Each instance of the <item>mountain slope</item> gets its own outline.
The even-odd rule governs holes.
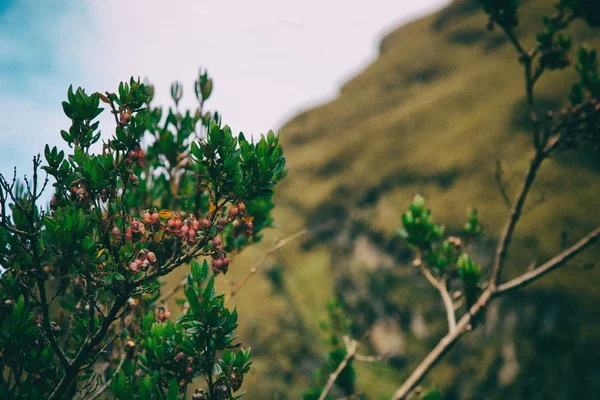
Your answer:
[[[286,236],[307,225],[312,231],[311,237],[287,245],[268,269],[269,275],[260,274],[237,298],[245,340],[256,350],[256,365],[251,377],[249,399],[296,399],[307,384],[324,348],[319,341],[318,321],[324,317],[326,299],[335,294],[343,298],[359,328],[374,324],[378,333],[370,350],[382,350],[392,342],[398,351],[390,362],[359,366],[359,388],[372,399],[387,398],[443,334],[445,320],[438,296],[407,262],[407,249],[396,236],[401,214],[416,193],[424,195],[436,218],[452,231],[462,228],[469,206],[478,208],[485,233],[474,250],[475,256],[486,268],[508,212],[493,178],[497,158],[503,163],[509,194],[515,195],[532,152],[525,113],[522,71],[514,51],[499,31],[486,32],[486,18],[474,1],[456,1],[445,10],[397,29],[382,40],[380,58],[342,87],[337,99],[296,116],[281,131],[290,173],[279,188],[276,220],[281,227],[270,232],[262,245],[263,251],[273,238]],[[600,292],[595,289],[600,273],[581,266],[599,257],[597,249],[527,289],[490,307],[484,326],[465,338],[432,373],[426,383],[440,386],[447,398],[541,399],[596,398],[600,393],[598,349],[600,312],[597,308]],[[583,150],[553,158],[543,167],[509,254],[507,277],[523,272],[533,260],[543,261],[600,224],[598,175],[599,159]],[[573,72],[545,74],[537,87],[539,110],[560,109],[575,77]],[[519,36],[530,46],[541,25],[540,10],[552,12],[548,1],[530,0],[523,5]],[[600,48],[600,35],[579,23],[572,30],[577,40]],[[237,281],[260,255],[260,247],[240,255],[236,265],[249,265],[230,272]]]

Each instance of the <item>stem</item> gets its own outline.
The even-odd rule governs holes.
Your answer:
[[[333,373],[331,373],[325,386],[318,399],[319,400],[324,400],[332,388],[334,384],[338,377],[348,364],[355,356],[358,350],[359,346],[358,342],[352,340],[347,347],[347,353],[336,369]]]
[[[473,317],[480,313],[486,306],[491,297],[491,291],[489,287],[480,297],[476,303],[471,308],[459,321],[455,330],[449,333],[441,339],[434,349],[430,352],[398,390],[393,394],[393,400],[405,399],[427,374],[442,358],[446,354],[462,335],[470,329],[470,323]]]
[[[438,290],[439,290],[446,310],[449,332],[452,333],[457,329],[455,313],[453,300],[448,292],[446,282],[442,281]]]
[[[447,289],[447,283],[445,279],[440,281],[436,279],[422,262],[419,265],[424,275],[431,284],[439,291],[443,301],[447,316],[449,332],[451,333],[456,330],[456,320],[453,300],[452,299]]]
[[[110,385],[113,377],[115,377],[120,371],[126,359],[126,353],[123,353],[120,359],[120,361],[110,379],[103,384],[99,389],[88,398],[88,400],[93,400],[99,397]]]
[[[568,249],[553,258],[539,267],[514,279],[499,286],[498,287],[494,295],[496,297],[525,286],[533,282],[546,274],[563,265],[568,261],[581,252],[595,243],[600,239],[600,228],[597,228]]]
[[[496,251],[493,267],[492,277],[490,279],[490,287],[495,288],[501,278],[502,269],[503,269],[509,245],[512,239],[513,234],[522,212],[524,204],[542,162],[546,158],[546,153],[541,150],[537,150],[528,170],[525,175],[525,179],[519,193],[516,201],[512,207],[508,221],[503,231],[500,242]]]
[[[260,267],[267,259],[270,255],[276,251],[290,242],[300,237],[309,232],[308,229],[303,229],[291,235],[276,242],[267,249],[263,256],[238,284],[234,286],[234,287],[226,298],[226,302],[227,301],[231,300],[247,283],[258,271]]]
[[[456,342],[462,335],[470,330],[472,321],[478,317],[492,300],[512,291],[530,284],[548,273],[562,266],[578,254],[600,240],[600,226],[569,248],[552,258],[541,266],[497,287],[488,286],[468,312],[460,319],[454,332],[449,332],[425,358],[393,396],[393,400],[405,399],[427,374]]]
[[[71,386],[85,361],[94,347],[98,345],[104,338],[111,325],[115,320],[117,315],[129,297],[130,290],[126,290],[124,294],[118,296],[98,331],[92,336],[87,338],[75,358],[55,389],[52,393],[48,400],[60,399]]]

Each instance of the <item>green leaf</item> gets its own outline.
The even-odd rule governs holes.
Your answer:
[[[208,277],[209,269],[208,263],[206,259],[203,261],[201,275],[201,280],[199,280],[203,283],[206,279]]]
[[[256,147],[256,153],[259,159],[263,159],[265,158],[267,154],[268,148],[266,141],[263,137],[259,142]]]
[[[177,381],[176,379],[172,379],[170,383],[169,388],[167,399],[168,400],[178,400],[179,390],[178,386]]]
[[[202,308],[200,303],[198,299],[198,295],[194,288],[192,286],[188,286],[185,290],[186,297],[194,314],[199,315],[202,313]]]

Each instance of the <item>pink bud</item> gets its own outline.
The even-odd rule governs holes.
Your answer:
[[[156,256],[154,252],[150,252],[146,254],[146,259],[150,262],[148,263],[152,264],[156,263],[157,259]]]

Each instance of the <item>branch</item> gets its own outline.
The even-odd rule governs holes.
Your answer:
[[[399,389],[395,392],[392,399],[397,400],[405,399],[427,374],[442,358],[452,347],[462,335],[471,329],[471,319],[481,312],[487,305],[491,297],[491,291],[489,287],[483,293],[477,301],[465,315],[459,321],[455,330],[444,336],[436,346],[426,357],[412,373]]]
[[[528,194],[543,160],[546,158],[547,153],[538,149],[530,164],[530,166],[525,175],[525,179],[518,195],[517,199],[512,208],[510,214],[509,219],[503,231],[500,242],[496,251],[493,267],[492,275],[490,279],[490,287],[495,288],[500,280],[502,271],[508,250],[515,228],[520,217]]]
[[[435,278],[422,262],[418,259],[419,265],[424,275],[431,284],[439,291],[443,301],[447,316],[449,332],[453,333],[456,329],[456,321],[454,305],[453,301],[447,289],[446,281],[444,280],[439,281]]]
[[[459,321],[454,332],[449,332],[424,359],[400,388],[396,392],[393,397],[393,400],[405,399],[410,393],[421,381],[425,376],[457,341],[462,335],[471,329],[471,322],[479,316],[485,309],[490,301],[507,293],[530,284],[548,273],[558,268],[581,252],[595,243],[600,239],[600,228],[597,228],[568,249],[562,252],[545,263],[541,266],[526,273],[506,283],[496,287],[488,286],[468,312]]]
[[[526,286],[552,271],[560,267],[575,256],[596,242],[600,239],[600,228],[597,228],[571,247],[561,253],[548,261],[539,267],[524,274],[499,286],[498,287],[494,295],[496,297],[516,289]]]
[[[119,295],[116,299],[99,329],[93,336],[87,338],[80,349],[77,355],[71,364],[52,393],[48,400],[60,399],[66,391],[73,383],[73,381],[77,375],[92,349],[102,341],[111,325],[115,320],[117,315],[121,309],[126,303],[131,290],[127,290],[126,293]]]
[[[447,290],[446,281],[442,281],[438,289],[440,292],[446,311],[449,330],[450,333],[453,333],[457,329],[454,305],[453,301]]]
[[[103,384],[100,388],[87,399],[89,400],[93,400],[97,398],[109,387],[111,383],[112,377],[116,376],[120,371],[126,359],[126,352],[124,352],[121,356],[121,357],[120,361],[110,379]]]
[[[511,27],[502,26],[503,29],[506,35],[515,48],[521,56],[525,56],[528,54],[524,49],[520,43],[514,32]]]
[[[505,185],[502,178],[504,172],[502,167],[502,163],[500,159],[497,159],[496,161],[495,178],[498,188],[502,196],[503,200],[510,210],[513,206],[507,193]]]
[[[388,353],[377,355],[379,356],[370,356],[362,355],[357,353],[354,357],[355,360],[363,362],[372,363],[381,361],[389,357]]]
[[[329,378],[323,390],[318,399],[319,400],[324,400],[332,388],[334,384],[338,377],[348,364],[355,356],[357,352],[359,347],[359,343],[355,340],[351,340],[346,346],[347,353],[344,359],[340,363],[334,372],[330,374]]]
[[[258,271],[261,266],[265,263],[269,256],[285,245],[302,236],[310,231],[307,229],[303,229],[285,238],[279,240],[270,246],[264,254],[263,256],[238,284],[234,286],[234,287],[226,298],[226,302],[227,301],[231,300],[246,284]]]

